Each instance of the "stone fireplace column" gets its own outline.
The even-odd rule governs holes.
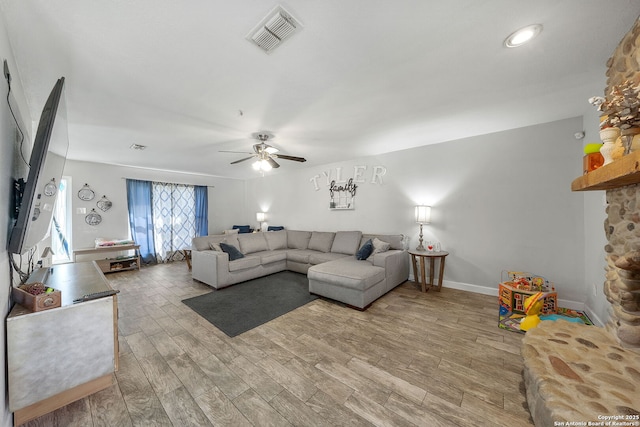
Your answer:
[[[606,326],[609,331],[616,336],[623,347],[640,350],[640,185],[636,184],[606,191],[608,205],[606,210],[605,231],[608,243],[605,247],[607,266],[604,286],[604,290],[607,300],[611,303],[610,318]]]

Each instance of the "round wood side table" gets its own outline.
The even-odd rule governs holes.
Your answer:
[[[438,292],[441,290],[444,272],[445,262],[445,258],[449,253],[445,251],[431,251],[409,250],[412,260],[414,280],[422,285],[422,292],[426,292],[433,287]],[[439,258],[439,272],[436,287],[434,284],[435,260]],[[429,264],[429,279],[427,282],[426,271],[426,262],[428,258]],[[420,275],[418,275],[418,261],[420,265]]]

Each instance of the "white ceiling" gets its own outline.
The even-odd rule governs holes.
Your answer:
[[[640,14],[639,0],[486,0],[325,0],[321,1],[207,0],[0,0],[1,9],[32,118],[38,118],[45,100],[58,77],[65,76],[70,142],[68,157],[72,159],[239,178],[255,175],[250,162],[229,165],[244,155],[222,153],[218,150],[251,151],[253,133],[266,130],[277,136],[271,143],[283,153],[308,158],[304,164],[281,160],[281,171],[355,158],[582,115],[589,106],[586,99],[603,93],[607,59]],[[268,55],[247,41],[244,37],[279,3],[303,24],[303,29]],[[529,45],[514,49],[503,48],[502,42],[510,32],[534,22],[545,25],[542,34]],[[129,150],[132,143],[149,146],[145,151]]]

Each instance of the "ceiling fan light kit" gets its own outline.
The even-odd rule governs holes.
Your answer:
[[[252,155],[232,162],[230,164],[237,164],[254,158],[258,159],[252,164],[253,169],[262,173],[267,172],[274,168],[279,168],[280,164],[274,159],[281,159],[299,162],[306,162],[306,158],[281,154],[275,154],[280,150],[265,143],[273,136],[265,133],[259,133],[254,136],[261,142],[253,145],[254,153],[247,152],[246,154]],[[220,151],[223,152],[241,153],[243,152],[227,151]]]

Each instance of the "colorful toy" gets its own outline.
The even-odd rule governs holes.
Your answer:
[[[544,294],[543,292],[538,292],[533,295],[526,298],[524,303],[524,307],[526,315],[522,320],[520,324],[520,329],[524,331],[534,328],[541,322],[540,315],[544,304],[543,300]]]
[[[570,322],[577,323],[586,324],[586,323],[582,318],[578,317],[574,317],[565,315],[557,314],[551,314],[549,315],[543,315],[539,316],[541,321],[553,321],[562,319]]]
[[[557,313],[557,294],[552,287],[545,287],[531,291],[517,288],[513,281],[499,283],[499,292],[500,316],[508,316],[512,314],[525,314],[524,305],[525,299],[530,296],[534,295],[538,292],[544,292],[544,304],[542,310],[542,314],[550,314]]]
[[[538,315],[548,315],[558,313],[559,308],[557,302],[558,298],[553,283],[539,275],[521,271],[502,271],[499,286],[498,301],[499,299],[499,315],[498,326],[501,328],[525,334],[524,330],[520,329],[520,325],[526,315],[525,304],[526,299],[538,293],[543,293],[539,300],[542,306]]]

